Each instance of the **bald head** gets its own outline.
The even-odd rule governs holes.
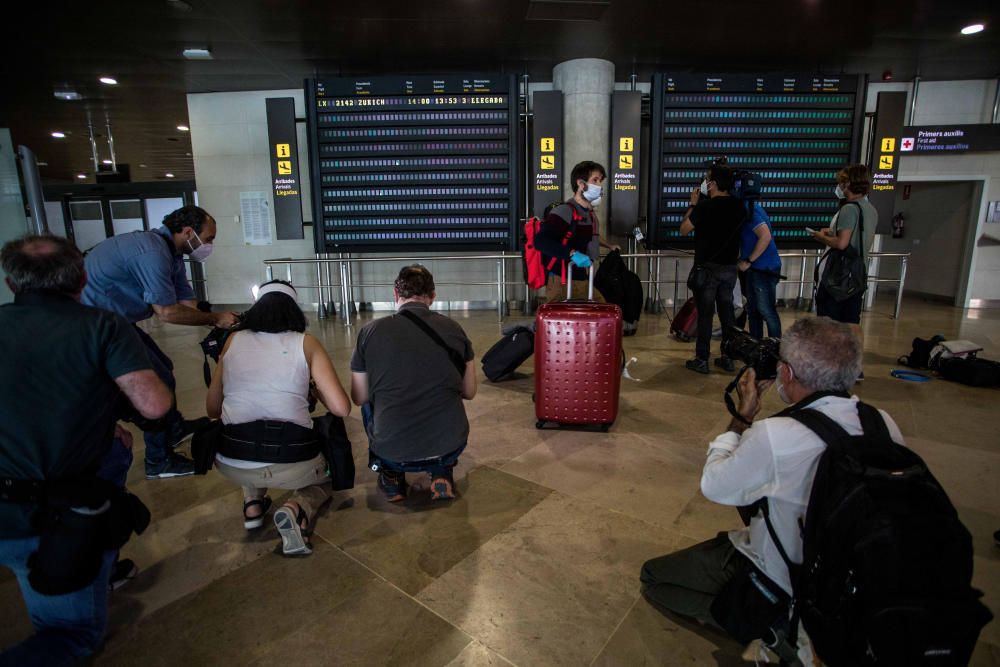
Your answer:
[[[0,263],[6,275],[6,282],[13,292],[17,294],[32,290],[43,290],[54,291],[75,295],[81,291],[85,282],[84,260],[82,255],[73,243],[64,238],[47,235],[29,235],[7,242],[0,251]]]

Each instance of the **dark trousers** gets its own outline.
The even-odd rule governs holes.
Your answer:
[[[731,328],[736,325],[733,304],[733,293],[737,279],[737,267],[733,265],[724,265],[712,263],[702,264],[707,270],[708,277],[703,288],[695,292],[695,298],[698,311],[698,329],[696,347],[696,357],[708,361],[710,354],[710,347],[714,315],[717,308],[723,331],[723,341],[729,337]]]
[[[171,451],[171,447],[183,432],[183,416],[173,407],[163,420],[166,426],[163,430],[144,432],[145,452],[145,461],[150,464],[160,464],[167,460]],[[151,364],[155,373],[168,387],[172,393],[176,390],[176,381],[173,374],[173,366],[172,362],[147,333],[137,327],[135,328],[146,348]]]
[[[410,462],[391,461],[378,456],[371,448],[370,444],[373,438],[374,416],[372,404],[368,402],[361,406],[362,419],[369,442],[369,466],[377,464],[379,469],[395,473],[418,472],[427,472],[432,478],[447,477],[455,466],[467,443],[463,444],[457,449],[440,457]]]
[[[776,288],[780,278],[777,274],[750,269],[745,272],[746,278],[746,285],[744,289],[749,332],[753,336],[757,338],[763,337],[764,326],[766,322],[768,337],[781,338],[781,324],[776,308]]]
[[[745,557],[736,550],[725,532],[720,532],[715,538],[676,552],[646,561],[641,571],[642,594],[658,609],[672,612],[719,627],[709,609],[718,594],[736,573],[741,559]]]

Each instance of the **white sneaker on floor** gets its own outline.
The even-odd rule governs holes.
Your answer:
[[[274,512],[274,521],[282,540],[282,553],[286,556],[304,556],[312,553],[312,549],[303,534],[298,519],[290,508],[282,507]]]

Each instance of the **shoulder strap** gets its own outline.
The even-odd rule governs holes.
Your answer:
[[[451,362],[462,377],[464,377],[466,364],[461,354],[448,345],[436,331],[428,324],[415,314],[404,309],[400,309],[397,313],[415,324],[430,338],[439,346],[445,350]]]

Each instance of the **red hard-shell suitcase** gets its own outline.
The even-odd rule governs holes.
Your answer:
[[[697,324],[698,312],[694,298],[689,298],[682,306],[672,321],[670,327],[670,331],[679,341],[688,342],[697,337]]]
[[[563,424],[599,425],[605,432],[616,419],[618,412],[622,356],[622,311],[617,305],[578,300],[540,305],[536,318],[535,359],[535,390],[536,428],[543,428],[547,422]],[[590,294],[592,298],[593,267],[590,276]]]

